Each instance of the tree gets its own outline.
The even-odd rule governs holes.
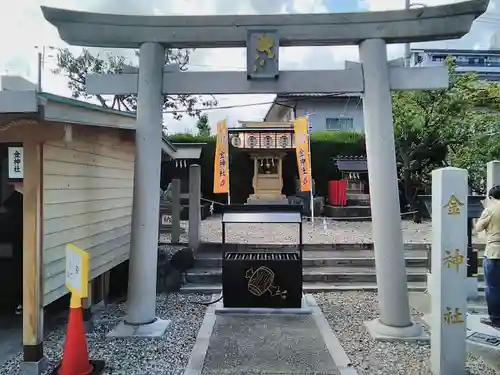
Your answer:
[[[489,135],[479,136],[475,139],[471,140],[464,145],[451,151],[451,159],[454,166],[461,168],[467,169],[469,173],[469,184],[473,190],[479,194],[486,194],[486,163],[493,160],[500,160],[500,134],[495,134],[493,135]]]
[[[199,118],[196,126],[198,130],[198,135],[201,136],[210,136],[211,130],[209,123],[207,114],[202,114]]]
[[[100,95],[91,95],[86,92],[86,78],[87,74],[114,74],[123,73],[127,66],[124,56],[119,55],[107,54],[104,58],[97,54],[93,54],[87,49],[83,49],[78,57],[67,48],[63,48],[58,51],[57,62],[57,68],[53,70],[55,74],[64,74],[69,78],[68,87],[72,93],[72,97],[76,99],[82,98],[89,99],[93,97],[97,98],[103,107],[127,111],[136,111],[137,107],[137,95],[115,95],[110,99]],[[204,97],[197,95],[165,95],[163,110],[171,112],[175,119],[179,120],[185,112],[190,116],[199,116],[201,112],[202,108],[216,106],[218,101],[213,97]],[[165,55],[165,64],[178,64],[182,71],[187,70],[191,50],[185,49],[167,49]],[[136,52],[137,58],[140,54]]]
[[[429,186],[430,173],[433,169],[447,165],[451,159],[455,162],[462,160],[457,166],[470,168],[474,165],[470,160],[466,162],[467,157],[471,158],[472,150],[485,147],[486,134],[493,134],[500,131],[500,124],[497,112],[500,108],[498,84],[478,80],[475,73],[456,75],[454,63],[449,59],[448,64],[450,72],[450,86],[443,90],[395,92],[393,96],[393,113],[399,178],[404,191],[404,196],[412,209],[418,210],[417,195],[422,193],[425,186]]]

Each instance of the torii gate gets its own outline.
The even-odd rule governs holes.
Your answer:
[[[459,38],[469,32],[472,22],[486,10],[489,0],[471,0],[460,3],[416,9],[366,13],[222,16],[148,16],[97,14],[42,7],[45,18],[57,28],[62,39],[71,45],[116,48],[140,48],[140,61],[138,73],[87,77],[87,92],[94,94],[138,94],[135,172],[128,306],[128,315],[120,330],[125,335],[135,334],[139,325],[152,335],[162,335],[168,324],[156,318],[155,309],[160,153],[163,94],[237,94],[362,92],[371,199],[380,318],[366,324],[370,332],[376,338],[408,339],[422,336],[421,326],[412,323],[410,316],[399,204],[391,100],[391,90],[438,89],[448,86],[448,73],[446,67],[426,68],[405,68],[388,66],[386,44],[430,41]],[[303,46],[330,46],[334,45],[359,45],[361,63],[346,70],[316,71],[278,71],[278,47]],[[180,72],[165,70],[165,48],[221,48],[226,47],[247,47],[247,72]]]

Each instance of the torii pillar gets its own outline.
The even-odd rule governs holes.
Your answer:
[[[365,121],[365,135],[370,191],[372,219],[372,233],[374,242],[380,318],[366,323],[371,335],[377,338],[416,338],[422,336],[422,328],[411,321],[410,316],[404,248],[401,230],[401,224],[395,144],[392,111],[392,103],[386,45],[383,39],[370,39],[362,42],[359,46],[360,59],[363,66],[364,82],[363,108]]]
[[[136,284],[130,291],[127,323],[147,326],[154,317],[154,294],[153,276],[156,272],[156,252],[158,209],[158,183],[153,175],[159,167],[160,146],[154,139],[155,134],[161,140],[160,94],[186,95],[199,94],[273,94],[278,92],[301,93],[354,93],[364,92],[365,129],[370,185],[380,318],[366,324],[373,337],[381,339],[421,339],[421,327],[412,323],[410,317],[398,195],[391,101],[391,90],[439,89],[448,86],[447,68],[413,68],[391,67],[387,63],[386,43],[423,42],[459,38],[468,33],[473,21],[486,11],[489,0],[470,0],[464,2],[420,9],[403,10],[369,13],[272,15],[188,16],[168,16],[104,15],[42,7],[45,18],[57,27],[63,40],[72,45],[117,48],[141,48],[139,74],[87,76],[88,93],[121,94],[139,93],[136,170],[133,227],[133,237],[130,274]],[[247,72],[161,72],[159,55],[162,48],[160,43],[171,48],[247,48]],[[307,46],[359,45],[362,67],[338,71],[279,71],[278,57],[280,42],[282,47]],[[166,324],[156,322],[162,329]]]
[[[161,320],[156,317],[156,297],[158,242],[158,225],[160,194],[159,190],[161,169],[162,113],[164,98],[162,91],[162,80],[165,63],[165,47],[159,43],[147,42],[140,45],[140,66],[138,75],[137,126],[135,139],[136,145],[131,234],[131,246],[129,266],[129,277],[127,303],[127,314],[124,321],[109,333],[109,337],[119,337],[138,336],[153,337],[162,336],[170,324],[170,320]]]

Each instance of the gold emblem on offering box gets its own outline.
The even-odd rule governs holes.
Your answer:
[[[466,322],[463,319],[463,315],[459,310],[458,308],[455,308],[454,311],[449,307],[448,308],[447,306],[446,311],[444,314],[444,320],[446,324],[458,324]]]
[[[461,207],[465,204],[461,203],[453,193],[448,202],[444,207],[444,208],[448,210],[448,215],[452,215],[455,216],[460,214]]]
[[[250,269],[246,271],[245,278],[248,279],[248,291],[256,296],[261,296],[268,292],[272,297],[279,296],[284,299],[286,299],[287,294],[286,290],[281,291],[279,286],[276,286],[273,284],[275,276],[274,272],[269,268],[265,266],[261,266],[256,270]]]
[[[265,34],[258,36],[256,51],[257,53],[255,57],[256,62],[253,69],[256,73],[259,68],[259,66],[262,67],[266,64],[266,59],[274,59],[274,54],[273,50],[274,46],[274,39]]]
[[[459,271],[459,267],[464,264],[465,264],[465,257],[461,254],[459,249],[454,249],[456,250],[452,253],[451,251],[445,251],[444,264],[447,268],[455,268],[458,273]]]

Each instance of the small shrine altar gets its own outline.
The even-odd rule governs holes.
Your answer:
[[[162,158],[161,177],[161,184],[162,194],[168,191],[170,183],[173,179],[180,179],[181,199],[181,220],[188,220],[189,216],[189,170],[191,165],[196,164],[200,164],[200,158],[204,147],[207,143],[169,143],[174,151],[175,157],[164,154]],[[161,217],[162,226],[168,227],[168,218],[170,210],[170,203],[162,199],[163,208],[161,212],[165,213]],[[210,204],[205,201],[201,201],[201,218],[203,220],[210,215]],[[168,141],[166,138],[163,139]]]
[[[252,181],[253,193],[248,197],[247,204],[289,204],[286,196],[282,194],[283,184],[282,172],[283,170],[283,160],[287,152],[295,148],[293,129],[293,124],[288,122],[244,122],[240,121],[241,127],[228,129],[230,142],[233,147],[242,151],[248,152],[253,161],[253,177]]]
[[[331,159],[335,166],[341,174],[341,180],[337,181],[330,181],[328,189],[328,204],[325,210],[326,216],[351,218],[353,219],[371,216],[370,200],[368,180],[368,171],[367,160],[365,156],[339,156]]]

